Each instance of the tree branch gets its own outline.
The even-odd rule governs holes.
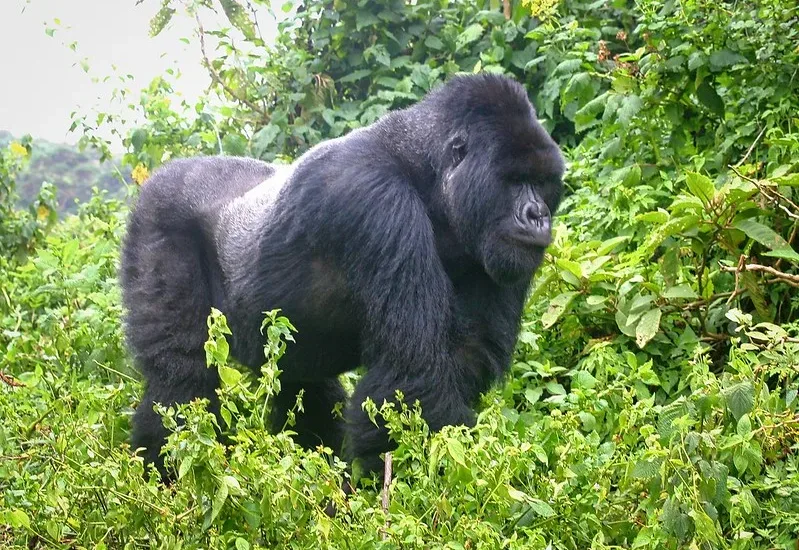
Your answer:
[[[784,282],[792,286],[799,287],[799,275],[796,275],[782,272],[772,267],[758,264],[740,264],[736,267],[724,266],[720,266],[721,271],[728,272],[752,271],[768,273],[776,277],[779,282]]]
[[[203,60],[203,64],[206,68],[213,82],[221,86],[228,95],[238,102],[246,106],[261,117],[264,122],[268,121],[270,117],[266,110],[247,98],[246,96],[238,93],[225,83],[218,72],[214,69],[207,54],[204,28],[198,14],[195,14],[195,18],[198,28],[200,43],[200,47]]]

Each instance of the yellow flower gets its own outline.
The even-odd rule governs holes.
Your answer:
[[[131,174],[132,179],[139,185],[141,185],[150,177],[149,171],[146,166],[141,163],[139,163],[133,170]]]
[[[50,209],[45,205],[39,205],[37,209],[37,217],[39,221],[45,221],[48,217],[50,213]]]
[[[10,148],[11,152],[17,156],[24,157],[28,155],[28,150],[22,145],[15,141],[10,143]]]

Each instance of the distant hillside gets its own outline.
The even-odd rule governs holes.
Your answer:
[[[111,162],[101,163],[97,153],[89,150],[81,152],[77,146],[53,143],[43,139],[34,139],[31,159],[26,169],[17,178],[17,189],[22,203],[27,204],[35,198],[42,183],[46,181],[56,186],[60,213],[72,213],[77,210],[76,199],[84,203],[91,197],[92,187],[108,190],[111,197],[124,197],[124,185]],[[7,131],[0,129],[0,148],[5,146],[15,138]]]

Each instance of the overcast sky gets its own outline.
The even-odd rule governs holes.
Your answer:
[[[147,85],[151,79],[179,62],[183,75],[177,83],[177,89],[190,98],[199,94],[209,81],[199,62],[196,39],[185,45],[179,38],[191,36],[192,30],[189,20],[178,18],[157,38],[148,37],[149,21],[162,2],[156,0],[145,0],[139,7],[134,0],[0,0],[0,127],[17,135],[29,134],[57,142],[75,142],[79,136],[68,134],[71,111],[91,112],[92,106],[99,105],[105,110],[109,110],[111,90],[120,85],[118,80],[106,83],[94,83],[91,78],[119,74],[132,74],[136,82],[126,86],[136,91]],[[89,75],[82,69],[80,60],[86,58],[90,67]],[[45,33],[47,26],[58,28],[52,38]],[[77,51],[73,52],[65,44],[77,41]],[[55,18],[60,19],[60,26],[54,23]]]

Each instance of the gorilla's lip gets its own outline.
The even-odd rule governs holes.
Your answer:
[[[510,240],[527,248],[538,249],[543,249],[550,245],[552,241],[552,237],[551,232],[544,234],[531,235],[529,232],[521,231],[513,231],[508,237]]]

